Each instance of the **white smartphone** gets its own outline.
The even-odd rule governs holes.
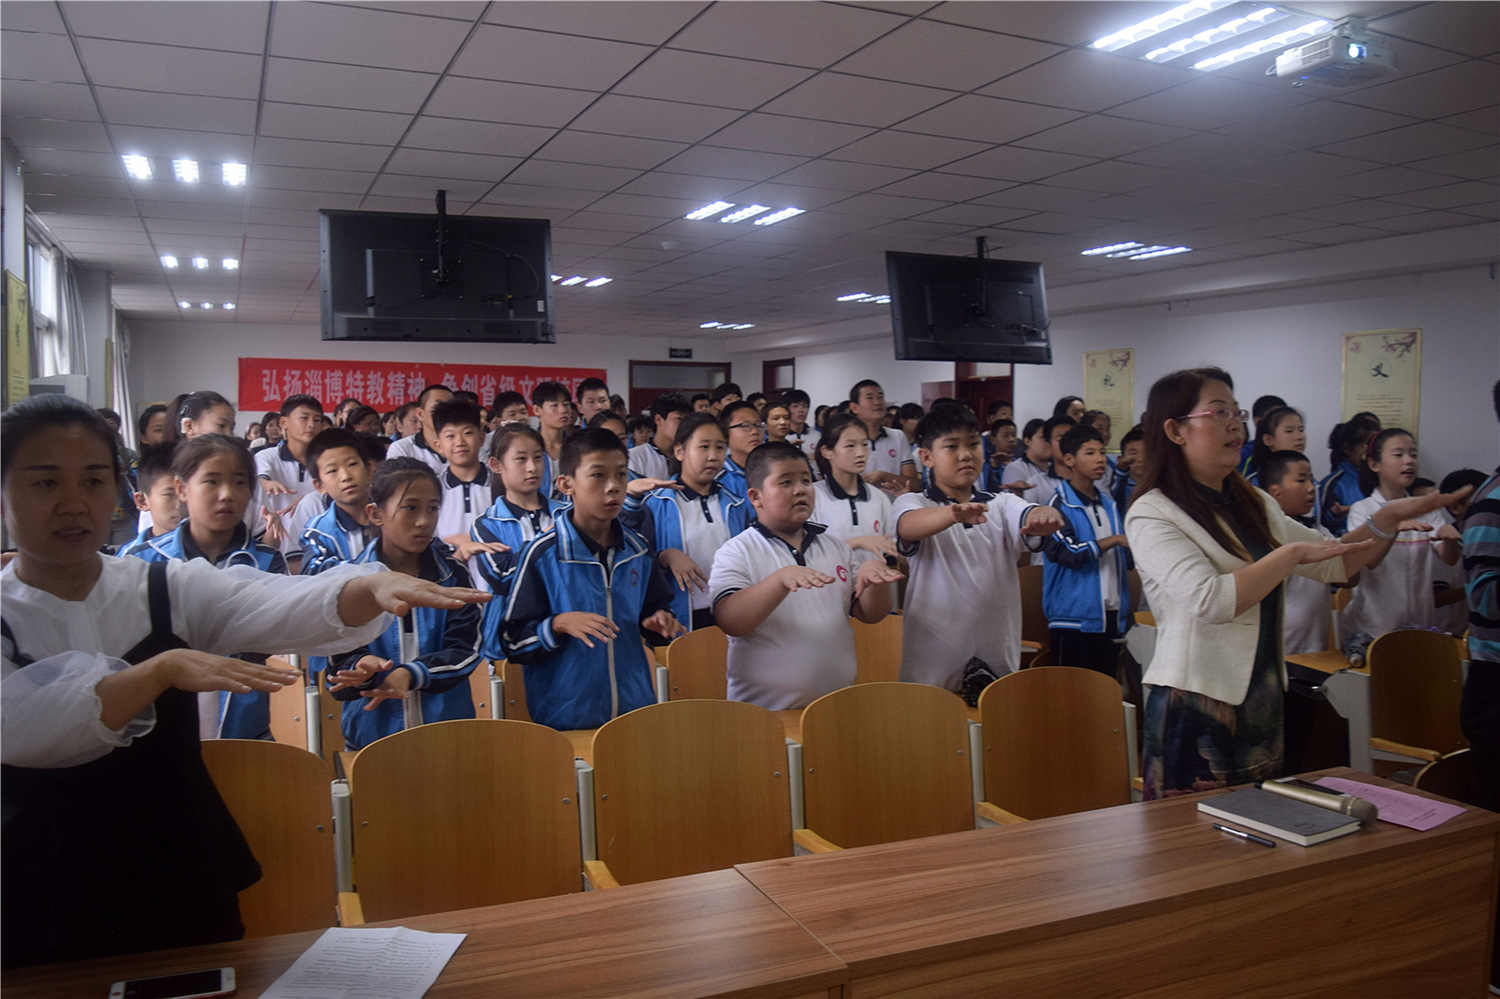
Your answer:
[[[115,982],[111,987],[108,999],[211,999],[233,995],[236,991],[235,972],[233,968],[226,967],[179,974]]]

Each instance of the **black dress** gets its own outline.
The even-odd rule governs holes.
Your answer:
[[[150,733],[87,764],[57,769],[0,766],[0,835],[4,841],[0,870],[0,956],[6,968],[232,940],[243,936],[236,893],[260,879],[260,868],[213,783],[200,755],[196,694],[171,688],[155,701],[157,721]],[[172,632],[166,563],[157,563],[148,572],[152,632],[121,658],[133,665],[185,644]],[[23,668],[31,662],[4,629],[14,664]]]

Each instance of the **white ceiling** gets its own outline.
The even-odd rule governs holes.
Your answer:
[[[1295,9],[1329,18],[1361,13],[1398,53],[1399,74],[1344,91],[1298,87],[1265,75],[1269,55],[1210,74],[1090,50],[1089,41],[1172,5],[1168,2],[424,2],[345,4],[306,2],[4,2],[0,7],[3,131],[24,157],[27,204],[76,259],[112,271],[115,303],[130,317],[179,318],[178,299],[236,302],[235,313],[191,311],[226,322],[318,323],[317,208],[432,212],[435,189],[446,188],[450,213],[550,218],[556,274],[613,277],[602,289],[555,288],[560,331],[687,337],[707,320],[756,323],[757,334],[839,322],[883,308],[834,302],[843,293],[884,290],[883,250],[964,254],[985,234],[995,256],[1042,261],[1054,287],[1489,222],[1500,217],[1500,3],[1306,2]],[[121,154],[150,155],[161,170],[172,156],[250,163],[248,187],[126,180]],[[806,214],[766,228],[681,218],[714,199],[807,209]],[[1081,249],[1126,240],[1192,245],[1196,252],[1144,262],[1080,257]],[[158,257],[239,256],[238,272],[164,272]]]

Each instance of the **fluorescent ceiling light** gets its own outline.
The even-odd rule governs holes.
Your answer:
[[[763,225],[769,225],[804,213],[805,210],[794,208],[786,208],[772,214],[756,220],[754,224],[758,226]]]
[[[153,179],[153,171],[149,159],[140,155],[123,155],[122,160],[128,176],[134,179],[149,180]]]
[[[1130,241],[1093,248],[1081,252],[1081,255],[1090,256],[1113,254],[1123,250],[1130,250],[1141,247],[1145,244],[1135,241]]]
[[[586,282],[584,287],[591,288],[599,287],[611,282],[613,279],[601,276]]]
[[[1236,2],[1236,0],[1195,0],[1131,25],[1094,41],[1091,47],[1108,52],[1113,52],[1176,28]]]
[[[1194,64],[1193,69],[1211,71],[1227,67],[1241,61],[1278,50],[1298,41],[1326,33],[1333,28],[1327,20],[1317,20],[1299,27],[1219,54]]]
[[[206,310],[210,310],[215,306],[210,302],[201,302],[201,308]]]
[[[741,330],[753,328],[755,324],[739,324],[727,328],[735,330]]]
[[[712,322],[708,322],[700,324],[700,328],[707,329],[718,328],[721,324],[716,321]]]
[[[178,181],[186,183],[195,183],[199,181],[199,170],[197,161],[186,159],[175,159],[172,161],[175,176]]]
[[[730,214],[726,215],[719,220],[723,223],[734,223],[751,218],[755,216],[770,210],[770,206],[764,206],[756,204],[748,206]]]
[[[242,163],[222,163],[221,168],[222,183],[227,186],[244,186],[247,180],[247,165]]]
[[[191,261],[193,268],[201,270],[206,269],[208,265],[208,261],[205,257],[199,256],[194,256]]]
[[[550,280],[553,282],[557,282],[561,280],[561,275],[554,274],[550,275]]]
[[[1287,18],[1288,14],[1268,5],[1245,16],[1236,18],[1148,52],[1141,58],[1158,63],[1165,63],[1197,50],[1221,43],[1244,33]]]
[[[1129,258],[1142,253],[1149,253],[1169,248],[1164,244],[1159,244],[1149,245],[1137,244],[1133,247],[1127,248],[1105,254],[1108,258]]]
[[[705,205],[684,216],[687,220],[700,220],[718,213],[734,206],[734,202],[716,201]]]
[[[167,254],[160,257],[163,267],[170,269],[175,269],[180,265],[177,257],[173,255]]]
[[[1187,252],[1191,252],[1192,248],[1184,246],[1168,247],[1152,248],[1127,257],[1132,260],[1144,260]]]
[[[562,286],[573,286],[585,282],[587,279],[581,276],[576,275],[560,282]]]
[[[867,299],[871,297],[868,293],[855,293],[850,295],[839,296],[836,300],[840,302],[855,301],[859,301]]]
[[[191,303],[185,300],[180,300],[176,303],[180,309],[187,309],[191,308]]]
[[[229,302],[225,302],[222,307],[224,310],[233,311],[236,307],[235,303]]]
[[[237,270],[239,267],[239,261],[237,258],[227,257],[222,259],[221,265],[224,270]]]
[[[875,304],[889,304],[891,300],[889,295],[880,295],[882,296],[877,296],[871,301]]]

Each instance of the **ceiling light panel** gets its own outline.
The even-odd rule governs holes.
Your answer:
[[[122,159],[127,175],[133,179],[150,180],[154,177],[151,163],[147,157],[139,155],[123,155]]]
[[[190,159],[174,159],[172,163],[175,178],[180,182],[189,183],[197,183],[200,178],[198,162]]]
[[[242,163],[222,163],[221,168],[222,183],[226,186],[243,186],[247,181],[247,165]]]
[[[1159,64],[1188,65],[1185,56],[1196,56],[1191,68],[1207,73],[1256,56],[1272,54],[1289,45],[1332,30],[1328,22],[1300,12],[1265,3],[1242,0],[1196,0],[1121,29],[1091,43],[1095,49]]]
[[[1267,6],[1177,40],[1146,53],[1142,58],[1148,61],[1166,63],[1186,55],[1249,33],[1270,24],[1285,20],[1289,15],[1272,7]]]
[[[770,206],[751,205],[730,214],[726,215],[719,220],[723,223],[736,223],[766,212],[770,210]]]
[[[1091,47],[1108,52],[1114,52],[1169,32],[1178,31],[1188,24],[1216,11],[1233,5],[1236,0],[1193,0],[1147,19],[1130,25],[1094,41]]]
[[[757,219],[753,224],[758,226],[774,224],[778,222],[804,213],[805,210],[794,208],[784,208],[770,215]]]
[[[1206,58],[1194,64],[1194,70],[1213,71],[1258,56],[1271,54],[1298,42],[1332,31],[1332,24],[1325,20],[1317,20]]]
[[[722,201],[716,201],[705,205],[684,216],[686,220],[701,220],[712,216],[733,207],[734,203]]]

